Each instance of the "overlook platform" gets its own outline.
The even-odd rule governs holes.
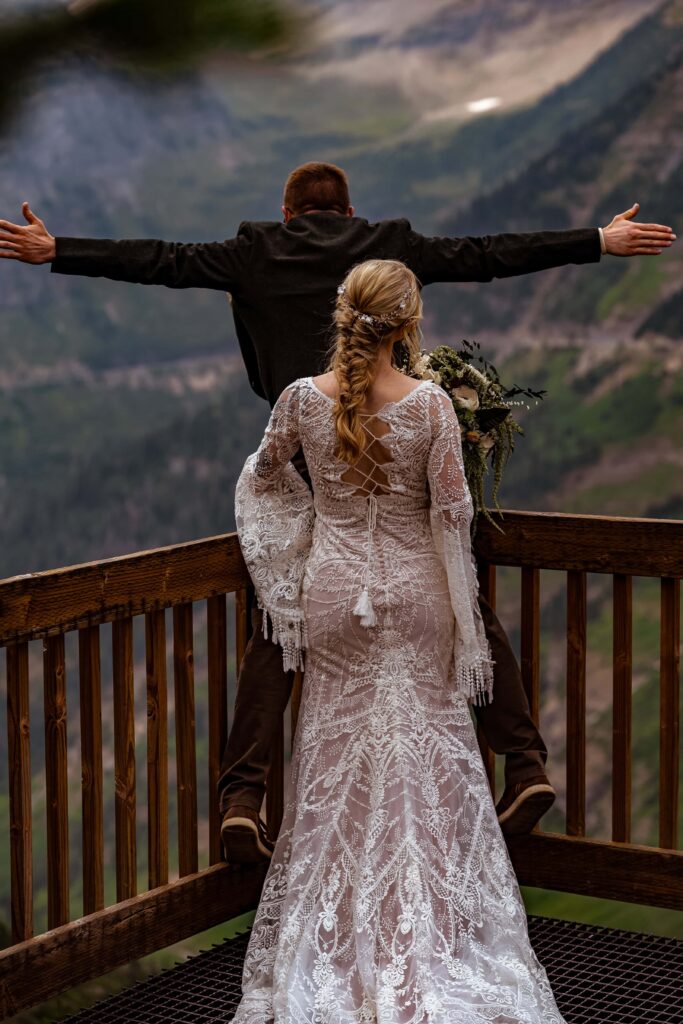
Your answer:
[[[3,660],[7,692],[9,850],[11,873],[11,943],[0,951],[0,1018],[10,1017],[109,971],[246,913],[257,905],[266,868],[224,863],[216,787],[234,699],[235,676],[247,642],[247,574],[235,534],[226,535],[0,581],[0,673]],[[564,686],[552,698],[563,705],[566,746],[562,827],[508,839],[508,850],[521,885],[683,911],[683,852],[679,848],[681,578],[683,574],[683,521],[504,512],[504,534],[482,522],[476,544],[481,590],[495,607],[497,566],[517,567],[521,668],[532,715],[538,723],[541,705],[541,590],[550,569],[566,620]],[[683,1024],[683,941],[532,917],[530,934],[568,1024]],[[238,997],[245,935],[213,948],[70,1019],[169,1024],[228,1021]],[[656,846],[632,841],[634,577],[648,577],[659,607],[658,704],[657,742],[648,747],[658,785],[650,806],[656,817]],[[587,821],[587,754],[593,742],[586,701],[594,681],[588,672],[589,574],[599,574],[610,595],[612,667],[608,755],[598,780],[609,798],[609,840],[589,833]],[[264,813],[272,838],[278,835],[285,801],[285,720],[272,752]],[[34,921],[34,860],[47,889],[47,929],[36,929]],[[496,799],[495,755],[478,735],[492,793]],[[45,842],[35,843],[35,794],[44,802]],[[290,707],[290,737],[296,732],[301,680],[295,684]],[[31,743],[44,751],[44,776],[31,765]],[[136,715],[136,686],[146,704],[146,716]],[[79,802],[77,850],[69,837]],[[139,834],[146,838],[146,857],[140,873]],[[204,791],[198,783],[198,752],[204,759]],[[145,768],[145,791],[135,782],[138,764]],[[75,723],[80,731],[78,747],[68,741]],[[200,824],[207,837],[200,867]]]
[[[533,947],[545,967],[559,1008],[569,1024],[681,1024],[683,1020],[683,941],[538,917],[529,917],[529,931]],[[61,1020],[79,1024],[229,1024],[240,999],[242,966],[249,935],[248,931],[192,957],[186,961],[70,1017]]]

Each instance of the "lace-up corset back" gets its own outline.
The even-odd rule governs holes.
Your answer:
[[[340,480],[354,487],[353,494],[357,496],[366,496],[389,493],[391,489],[387,473],[383,467],[392,460],[391,455],[382,439],[388,435],[391,429],[386,420],[382,420],[377,413],[360,413],[361,426],[366,436],[365,447],[357,463],[348,467],[341,475]]]
[[[303,445],[316,497],[316,509],[320,517],[319,534],[326,537],[324,547],[328,552],[335,546],[339,556],[365,562],[353,611],[360,617],[360,625],[368,627],[376,624],[375,604],[376,586],[387,573],[381,567],[405,556],[409,547],[401,538],[423,536],[423,548],[432,544],[427,513],[426,468],[430,441],[430,428],[419,395],[429,391],[428,382],[421,382],[400,399],[386,402],[376,411],[360,412],[360,424],[365,436],[365,447],[356,463],[348,464],[338,456],[338,442],[332,410],[336,400],[320,389],[309,376],[306,380],[310,399],[303,402],[301,421]]]
[[[350,465],[337,456],[338,443],[332,411],[336,400],[322,391],[309,376],[301,381],[304,391],[301,397],[301,438],[316,497],[316,509],[319,514],[336,516],[347,501],[350,515],[356,516],[371,498],[378,499],[385,515],[404,511],[408,508],[425,508],[427,500],[426,468],[431,438],[429,408],[429,396],[434,387],[430,382],[421,382],[400,400],[385,402],[377,411],[360,413],[360,422],[366,437],[366,446],[357,463]]]

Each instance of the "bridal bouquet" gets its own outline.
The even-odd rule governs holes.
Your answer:
[[[515,446],[515,435],[525,433],[512,415],[512,406],[529,406],[527,399],[541,400],[546,392],[516,386],[508,388],[503,385],[495,367],[481,356],[479,343],[463,340],[460,351],[444,344],[429,352],[424,352],[410,368],[405,357],[399,367],[410,376],[433,381],[444,389],[451,399],[460,424],[465,473],[472,498],[474,510],[473,529],[480,513],[498,529],[485,504],[485,481],[490,469],[492,473],[491,497],[496,509],[500,508],[497,497],[504,469]]]

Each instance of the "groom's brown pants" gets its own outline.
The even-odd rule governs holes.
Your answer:
[[[239,672],[234,718],[222,760],[221,771],[217,786],[221,813],[237,803],[260,811],[275,737],[292,690],[294,673],[283,672],[281,648],[262,635],[262,612],[257,607],[252,595],[251,623],[252,631]],[[479,603],[494,662],[493,701],[489,704],[472,706],[489,746],[497,753],[505,755],[505,783],[511,785],[545,771],[547,749],[532,719],[518,664],[504,630],[488,602],[480,596]],[[303,459],[301,455],[293,460],[302,476],[310,483]]]

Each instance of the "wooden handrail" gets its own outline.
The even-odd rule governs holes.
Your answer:
[[[642,576],[683,578],[683,521],[674,520],[578,515],[504,510],[493,516],[505,532],[501,533],[485,520],[480,520],[475,541],[478,555],[482,560],[496,565]]]
[[[225,864],[212,865],[196,874],[183,877],[150,891],[70,922],[41,936],[0,951],[0,1018],[4,1020],[65,990],[101,975],[103,963],[106,971],[142,957],[249,911],[258,901],[265,874],[264,865],[238,867]]]
[[[228,681],[226,594],[235,593],[234,667],[239,666],[247,644],[246,588],[250,583],[235,534],[226,535],[0,581],[0,646],[6,647],[8,707],[12,946],[0,953],[0,1017],[9,1016],[78,983],[250,909],[257,901],[265,870],[259,865],[237,868],[223,863],[216,785],[227,735]],[[31,683],[29,644],[42,638],[46,749],[48,891],[48,933],[34,936],[29,696]],[[65,635],[77,630],[81,736],[83,914],[69,903],[68,787],[66,737],[67,714],[80,711],[66,706]],[[209,706],[208,764],[210,837],[209,868],[198,872],[196,757],[194,718],[194,602],[206,601],[207,682]],[[113,704],[116,904],[104,907],[103,770],[100,625],[111,622]],[[136,745],[134,711],[133,629],[135,616],[144,616],[146,654],[148,891],[138,895],[136,831]],[[169,883],[166,609],[172,609],[178,823],[179,880]],[[282,808],[283,762],[276,758],[267,781],[268,808]]]
[[[0,645],[35,638],[95,624],[241,589],[249,580],[235,534],[223,534],[211,538],[0,580]],[[683,578],[683,521],[522,512],[505,510],[496,518],[504,533],[482,520],[477,530],[476,551],[483,562],[498,565],[676,578]]]
[[[6,646],[13,945],[0,953],[0,1010],[5,1016],[256,905],[264,868],[235,868],[222,864],[215,786],[228,727],[229,643],[232,669],[239,667],[247,643],[247,573],[235,533],[0,581],[0,646]],[[481,521],[476,539],[481,588],[495,606],[497,565],[521,567],[521,669],[533,717],[538,721],[541,568],[567,572],[568,798],[567,836],[539,832],[510,840],[510,850],[520,883],[683,909],[683,853],[677,849],[680,582],[683,572],[683,522],[505,511],[500,519],[504,533]],[[660,848],[643,847],[630,843],[631,647],[631,577],[637,575],[661,579],[661,641]],[[586,654],[586,575],[589,571],[614,574],[614,682],[612,842],[585,836]],[[44,640],[43,671],[48,805],[49,933],[33,935],[29,702],[31,682],[29,643]],[[196,749],[194,735],[194,605],[206,600],[206,638],[209,715],[210,845],[210,868],[197,872]],[[100,625],[111,622],[113,655],[117,903],[104,908],[102,724]],[[137,894],[136,807],[132,640],[136,616],[145,616],[147,731],[148,892]],[[80,714],[84,916],[70,920],[79,909],[69,905],[65,743],[67,714]],[[180,879],[168,883],[168,786],[166,609],[172,609]],[[266,794],[266,814],[273,839],[283,818],[284,732],[275,741]],[[77,630],[80,708],[66,707],[64,635]],[[234,644],[226,625],[226,594],[235,593]],[[481,736],[482,752],[495,795],[495,758]],[[292,700],[292,736],[296,727],[301,680],[297,680]]]
[[[239,590],[248,585],[249,578],[235,534],[224,534],[209,538],[62,568],[12,577],[0,581],[0,646],[13,642],[38,638],[111,621]]]
[[[538,722],[539,704],[538,629],[541,568],[567,572],[567,722],[566,836],[542,833],[537,828],[531,835],[509,839],[508,844],[520,883],[683,910],[683,852],[677,849],[679,808],[678,787],[680,752],[679,721],[680,689],[680,581],[683,576],[683,521],[504,511],[498,519],[504,534],[484,520],[479,524],[475,544],[484,590],[495,594],[496,566],[521,567],[521,667],[533,717]],[[661,581],[659,803],[659,847],[631,844],[632,638],[632,576],[656,577]],[[586,675],[586,628],[587,622],[586,573],[613,574],[612,841],[597,840],[585,836],[586,701],[588,682]],[[489,764],[489,778],[495,796],[494,774]]]

